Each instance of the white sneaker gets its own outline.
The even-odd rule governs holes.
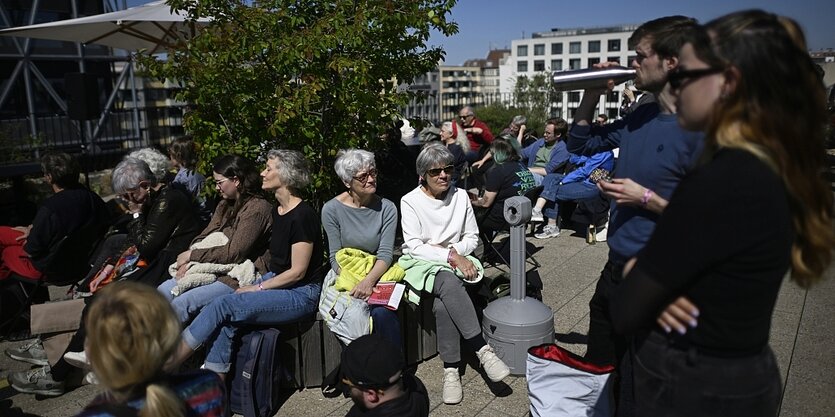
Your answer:
[[[463,391],[459,373],[457,368],[444,368],[444,373],[442,397],[445,404],[457,404],[461,402],[463,398]]]
[[[63,356],[67,363],[75,367],[85,370],[91,369],[91,365],[89,361],[86,356],[85,350],[80,352],[67,352]]]
[[[496,355],[492,347],[488,344],[481,348],[476,354],[485,372],[490,380],[494,382],[499,382],[510,374],[510,370],[506,364]]]
[[[547,239],[559,236],[560,234],[560,230],[558,226],[549,224],[544,227],[541,232],[534,235],[537,239]]]
[[[607,240],[608,228],[608,221],[604,226],[598,227],[596,228],[597,232],[595,235],[595,240],[598,242],[604,242]]]
[[[534,207],[532,210],[531,218],[530,222],[544,222],[544,218],[543,214],[541,210]]]
[[[90,371],[91,372],[87,372],[84,378],[84,382],[85,384],[94,385],[98,385],[99,383],[97,377],[94,372]]]

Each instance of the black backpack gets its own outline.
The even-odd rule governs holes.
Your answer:
[[[276,414],[280,403],[280,391],[282,384],[289,380],[286,369],[281,363],[278,351],[280,331],[272,327],[250,331],[241,337],[241,344],[234,362],[230,371],[230,386],[229,405],[232,412],[241,414],[245,417],[271,417]]]

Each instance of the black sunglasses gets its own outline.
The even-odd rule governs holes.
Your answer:
[[[434,168],[427,170],[427,174],[432,177],[434,177],[439,176],[442,171],[448,175],[452,175],[454,171],[454,166],[452,165],[448,165],[442,168]]]
[[[673,89],[679,89],[689,80],[694,80],[706,76],[722,72],[725,69],[716,67],[690,70],[684,70],[678,67],[668,73],[668,81]]]

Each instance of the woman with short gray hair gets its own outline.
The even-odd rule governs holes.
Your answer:
[[[377,195],[377,171],[373,152],[357,149],[347,149],[339,152],[334,167],[337,174],[346,188],[344,192],[325,203],[322,209],[322,223],[328,239],[329,259],[332,272],[337,275],[342,271],[337,260],[337,252],[345,248],[358,249],[377,258],[371,269],[350,291],[350,295],[361,300],[367,300],[382,277],[392,265],[398,214],[394,203]],[[372,331],[379,334],[396,345],[401,346],[400,326],[396,312],[378,305],[371,307]]]
[[[420,185],[401,199],[402,226],[404,242],[403,255],[398,262],[406,271],[406,280],[414,289],[435,295],[433,310],[435,314],[439,354],[444,363],[443,402],[447,404],[456,404],[462,400],[463,393],[458,369],[461,363],[460,338],[464,338],[467,346],[475,351],[486,374],[494,382],[500,381],[510,373],[509,369],[484,340],[474,306],[464,286],[466,282],[476,282],[483,274],[483,269],[478,261],[470,255],[478,245],[478,230],[472,206],[465,190],[449,186],[454,168],[452,164],[453,156],[443,145],[437,143],[426,146],[417,157],[416,170],[420,178]],[[427,274],[427,270],[436,272]]]
[[[452,186],[457,186],[462,177],[466,162],[466,151],[469,147],[469,143],[466,135],[463,131],[463,127],[452,121],[447,121],[442,124],[440,130],[440,135],[441,141],[454,156],[454,162],[453,164],[455,168],[452,180]]]
[[[136,245],[142,257],[157,262],[157,258],[164,258],[163,262],[165,267],[175,259],[178,254],[187,247],[189,242],[199,231],[199,224],[193,213],[191,203],[186,195],[169,187],[158,181],[145,161],[127,156],[112,172],[112,185],[115,193],[127,202],[131,220],[127,225],[127,243]],[[153,277],[147,277],[149,284],[157,285],[161,280],[163,274]],[[160,256],[163,251],[166,256]]]
[[[154,148],[148,147],[131,152],[124,158],[135,158],[144,161],[148,166],[150,170],[156,178],[157,182],[168,182],[171,165],[169,157]]]

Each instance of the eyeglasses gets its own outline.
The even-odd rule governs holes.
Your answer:
[[[467,115],[459,115],[458,117],[461,119],[465,119],[471,117],[473,117],[473,115],[471,114]]]
[[[722,72],[725,69],[716,67],[690,70],[685,70],[678,67],[668,73],[668,81],[673,89],[680,89],[689,81]]]
[[[142,186],[147,184],[147,182],[145,181],[140,181],[140,182],[137,186],[130,188],[125,189],[125,191],[118,195],[124,200],[128,200],[130,196],[141,188]]]
[[[357,181],[363,184],[364,185],[367,183],[369,178],[376,178],[378,174],[378,172],[376,169],[372,169],[368,171],[352,178]]]
[[[448,175],[452,175],[454,171],[454,166],[452,165],[448,165],[442,168],[434,168],[427,170],[427,174],[432,177],[436,177],[440,175],[442,171],[443,172]]]
[[[223,179],[215,180],[215,187],[221,187],[223,183],[230,180],[230,178],[221,178]]]

